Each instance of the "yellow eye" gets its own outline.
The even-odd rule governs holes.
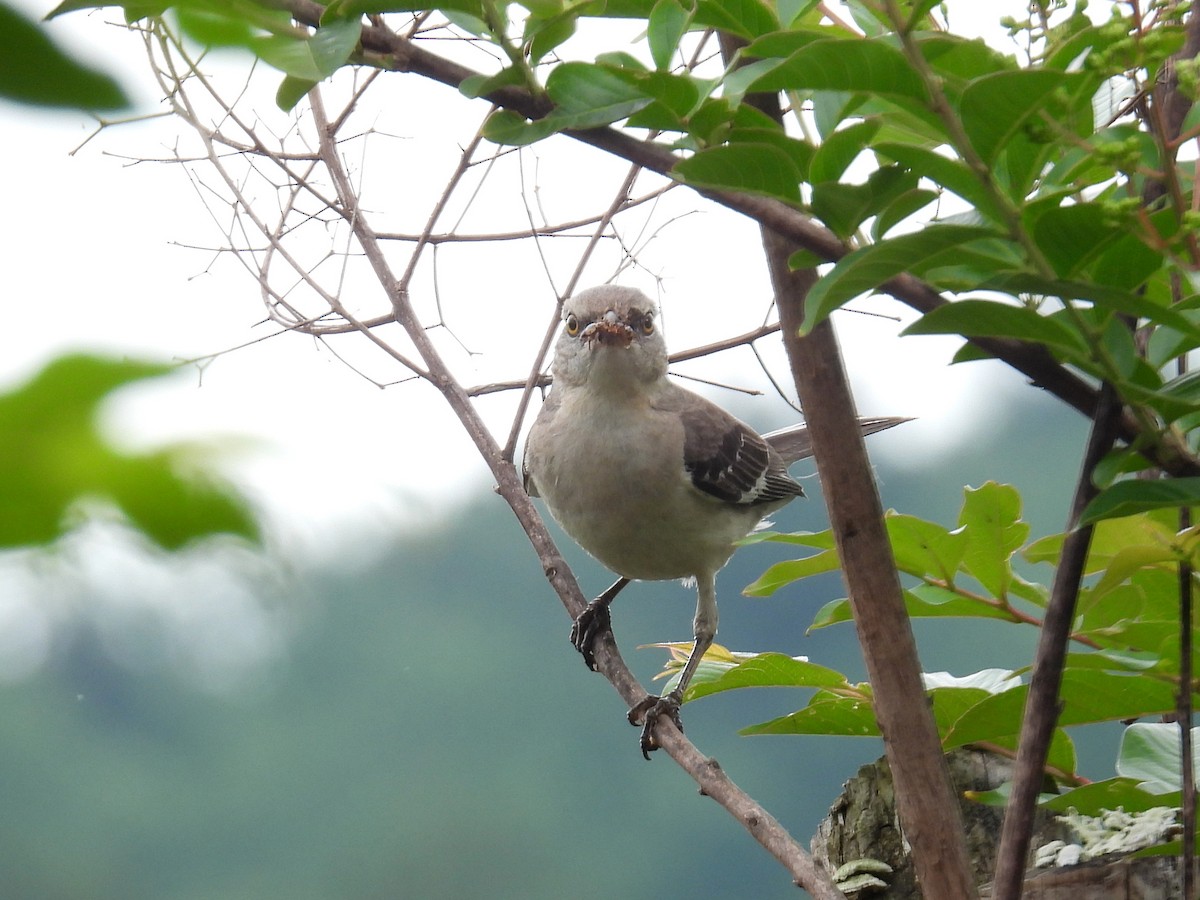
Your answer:
[[[580,323],[578,317],[574,314],[568,314],[565,320],[565,328],[567,335],[574,336],[578,334],[580,330]]]
[[[654,333],[655,327],[653,319],[651,315],[647,314],[642,319],[640,329],[643,334],[644,335],[648,336]]]

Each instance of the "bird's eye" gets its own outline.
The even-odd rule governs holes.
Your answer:
[[[568,314],[565,320],[565,328],[567,335],[574,336],[578,334],[580,330],[580,323],[578,317],[574,314]]]
[[[645,335],[648,336],[653,334],[655,330],[655,324],[651,315],[647,314],[642,319],[640,327],[641,332]]]

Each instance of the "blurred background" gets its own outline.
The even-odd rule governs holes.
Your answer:
[[[107,130],[87,115],[0,104],[6,182],[4,327],[0,334],[0,391],[14,391],[63,352],[185,363],[176,375],[121,390],[101,410],[105,437],[131,455],[180,441],[202,442],[206,455],[250,501],[263,527],[263,546],[217,538],[167,553],[110,515],[88,520],[52,546],[0,554],[0,893],[7,898],[132,898],[791,897],[797,892],[774,862],[665,758],[643,762],[620,700],[567,643],[569,621],[468,441],[434,396],[352,335],[335,345],[266,329],[254,280],[220,252],[204,187],[181,166],[145,161],[178,146],[183,125],[162,117],[135,40],[95,14],[73,14],[48,26],[57,41],[120,78],[144,120]],[[911,316],[884,301],[837,319],[863,414],[919,417],[870,441],[885,507],[954,525],[964,486],[996,480],[1019,487],[1034,537],[1061,530],[1084,436],[1082,421],[998,365],[948,366],[954,341],[894,338]],[[846,779],[883,752],[877,740],[737,736],[738,729],[803,706],[805,692],[755,691],[709,697],[684,710],[689,736],[806,843]],[[661,297],[669,345],[678,350],[755,327],[770,303],[754,227],[708,207],[673,222],[622,278]],[[722,645],[803,655],[860,680],[865,674],[851,627],[805,633],[814,612],[843,591],[832,575],[756,600],[739,592],[787,550],[764,544],[742,549],[720,577]],[[507,252],[444,266],[440,290],[455,301],[466,333],[476,310],[499,308],[528,339],[511,353],[464,354],[464,381],[524,377],[555,298],[533,255]],[[664,653],[638,645],[689,638],[693,592],[670,582],[630,587],[613,609],[617,642],[645,684],[662,667]],[[959,673],[1027,664],[1036,633],[1012,625],[916,622],[926,670]],[[796,419],[747,350],[679,367],[682,373],[764,392],[756,397],[710,387],[703,390],[763,431]],[[396,172],[419,173],[469,137],[441,108],[461,100],[441,88],[405,82],[407,113],[434,137],[428,160],[404,158]],[[552,143],[537,160],[539,189],[551,195],[584,166],[595,180],[625,171],[588,150]],[[1117,732],[1098,727],[1078,735],[1082,773],[1109,776]],[[827,527],[818,483],[810,478],[810,497],[775,516],[779,531]],[[608,586],[610,576],[559,534],[561,546],[588,594]],[[513,397],[484,403],[501,438],[511,423]],[[787,371],[764,341],[767,368],[786,383]]]

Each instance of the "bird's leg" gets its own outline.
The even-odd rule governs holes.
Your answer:
[[[570,634],[570,639],[573,645],[582,655],[587,666],[592,671],[596,671],[595,650],[595,643],[600,636],[605,633],[611,634],[611,620],[609,607],[619,592],[629,583],[630,579],[622,577],[589,603],[573,623]]]
[[[649,760],[649,753],[659,748],[653,732],[659,720],[665,715],[681,732],[683,728],[679,712],[684,693],[705,653],[713,643],[716,635],[718,620],[715,587],[715,574],[697,577],[698,597],[694,625],[694,644],[674,689],[663,696],[649,695],[628,711],[630,724],[642,726],[640,745],[644,757]]]

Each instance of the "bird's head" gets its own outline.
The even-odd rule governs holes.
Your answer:
[[[665,343],[657,326],[657,307],[651,299],[636,289],[611,285],[586,289],[570,298],[563,306],[563,328],[556,346],[554,373],[556,380],[568,385],[576,385],[589,382],[596,386],[610,384],[618,388],[653,382],[661,378],[667,370],[667,353]]]

